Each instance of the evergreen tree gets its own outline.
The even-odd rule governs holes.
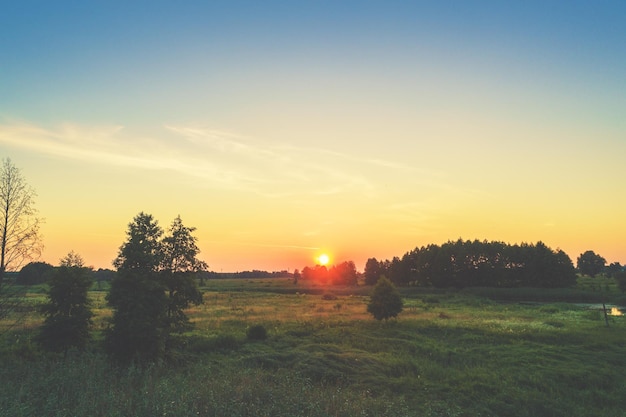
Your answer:
[[[183,226],[180,216],[175,219],[168,231],[168,235],[163,238],[163,231],[156,220],[149,214],[139,213],[128,226],[127,240],[120,248],[119,254],[114,263],[118,270],[116,277],[112,280],[110,292],[106,298],[114,311],[110,328],[106,335],[106,346],[111,355],[123,361],[149,362],[164,358],[173,332],[179,332],[187,328],[189,321],[184,311],[190,304],[202,304],[202,295],[195,282],[195,276],[198,272],[206,270],[207,264],[197,259],[198,249],[195,238],[192,234],[195,229]]]
[[[40,309],[46,317],[45,321],[38,336],[39,343],[45,348],[52,351],[65,352],[72,347],[83,349],[90,339],[89,328],[93,314],[90,309],[90,301],[88,297],[88,291],[92,283],[91,270],[85,267],[81,257],[73,252],[61,260],[61,264],[52,276],[49,283],[48,302]]]
[[[158,360],[164,357],[167,338],[167,309],[168,303],[165,293],[165,287],[159,278],[159,267],[162,255],[160,239],[163,233],[156,220],[150,215],[142,212],[135,217],[128,227],[127,240],[120,248],[118,256],[113,263],[118,269],[118,273],[111,283],[111,287],[107,300],[113,309],[112,327],[107,330],[105,342],[108,352],[117,359],[123,361],[135,360],[141,362]]]

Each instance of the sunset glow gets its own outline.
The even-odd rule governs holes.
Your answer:
[[[318,258],[318,263],[321,265],[328,265],[330,259],[328,255],[326,254],[321,254]]]
[[[477,3],[459,1],[453,6],[432,2],[248,2],[240,3],[191,2],[183,7],[174,1],[140,8],[127,1],[84,8],[62,1],[40,3],[35,14],[26,2],[7,2],[0,17],[0,43],[7,60],[0,84],[0,157],[10,157],[37,193],[36,206],[45,221],[43,261],[55,264],[72,249],[95,268],[110,268],[128,224],[140,210],[152,214],[164,228],[179,214],[186,225],[195,227],[202,258],[213,271],[296,270],[315,262],[336,264],[352,259],[360,271],[368,258],[390,259],[420,246],[462,238],[520,243],[540,241],[565,251],[572,259],[590,249],[612,262],[626,263],[626,195],[623,191],[626,148],[626,33],[624,1],[580,4],[528,2]],[[321,251],[333,252],[326,262]]]

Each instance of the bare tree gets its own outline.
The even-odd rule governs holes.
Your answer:
[[[15,292],[6,276],[6,272],[17,271],[25,262],[36,258],[40,255],[43,248],[40,232],[41,219],[37,216],[37,212],[34,206],[35,191],[27,184],[19,169],[8,158],[3,160],[0,169],[0,318],[11,312],[14,301]]]

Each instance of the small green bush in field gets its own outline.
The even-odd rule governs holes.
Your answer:
[[[248,340],[265,340],[267,337],[267,332],[264,326],[262,325],[253,325],[247,329],[246,335]]]
[[[399,292],[390,280],[383,276],[381,276],[374,288],[372,293],[370,302],[367,307],[367,311],[373,315],[375,319],[380,320],[396,317],[403,309],[403,302]]]

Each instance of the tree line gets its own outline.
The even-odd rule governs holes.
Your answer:
[[[346,261],[328,268],[324,265],[317,265],[313,267],[304,267],[300,273],[294,272],[294,280],[300,278],[306,280],[311,280],[326,285],[346,285],[350,286],[357,285],[359,276],[355,265],[353,261]]]
[[[373,285],[382,274],[395,284],[401,286],[414,285],[441,288],[459,288],[480,286],[499,287],[540,287],[545,288],[568,287],[576,284],[576,270],[569,256],[559,249],[553,250],[540,241],[535,244],[510,244],[497,241],[461,240],[449,241],[441,245],[432,244],[416,248],[399,257],[395,257],[391,260],[379,261],[374,258],[368,259],[364,272],[365,284]]]

